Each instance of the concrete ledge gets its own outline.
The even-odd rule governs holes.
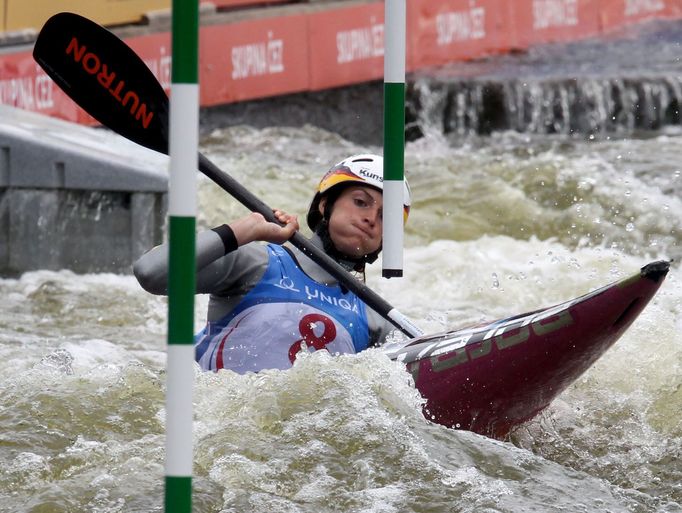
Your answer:
[[[34,269],[70,269],[76,272],[130,272],[130,263],[145,251],[162,240],[167,206],[168,158],[140,147],[106,130],[90,128],[0,105],[0,275],[14,275]]]
[[[168,158],[146,149],[104,129],[90,128],[0,104],[0,186],[11,187],[35,187],[122,191],[148,191],[163,192],[167,190],[168,174]]]

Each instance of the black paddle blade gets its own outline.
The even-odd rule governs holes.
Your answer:
[[[41,29],[34,47],[33,57],[62,90],[89,114],[103,125],[132,141],[162,153],[168,154],[168,134],[169,102],[165,92],[151,71],[135,52],[114,34],[97,24],[77,14],[64,12],[52,16]]]

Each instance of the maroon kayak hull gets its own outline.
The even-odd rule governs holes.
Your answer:
[[[654,262],[642,268],[638,274],[562,304],[479,326],[413,339],[408,345],[389,353],[391,357],[405,363],[414,378],[416,387],[425,399],[424,413],[427,419],[445,426],[468,430],[495,438],[504,438],[512,428],[532,418],[549,405],[551,401],[571,384],[613,345],[638,316],[659,288],[669,269],[669,262]]]

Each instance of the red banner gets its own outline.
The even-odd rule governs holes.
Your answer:
[[[212,105],[303,91],[309,88],[307,20],[304,14],[247,21],[226,25],[215,25],[202,28],[200,35],[200,81],[202,105]]]
[[[384,2],[348,6],[320,8],[308,13],[243,20],[229,24],[202,26],[200,32],[200,74],[201,106],[207,106],[312,90],[318,90],[382,79],[384,54]],[[651,18],[682,18],[682,0],[489,0],[410,0],[407,4],[407,70],[444,65],[460,60],[480,58],[490,54],[547,42],[576,40]],[[0,58],[0,103],[11,105],[76,122],[91,124],[95,122],[61,92],[33,60],[29,51],[22,51],[12,54],[9,48]],[[164,32],[125,40],[149,66],[166,90],[170,90],[171,74],[170,33]],[[247,0],[217,0],[222,7]],[[149,5],[156,0],[141,0],[138,5]]]
[[[383,78],[384,34],[384,3],[374,3],[319,12],[309,14],[310,84],[311,90],[317,90],[379,79]]]
[[[35,112],[68,120],[76,123],[92,124],[93,120],[69,98],[59,88],[38,65],[33,58],[31,52],[23,52],[4,56],[0,61],[0,103]]]
[[[459,60],[480,58],[510,48],[511,29],[508,18],[504,16],[506,0],[414,0],[408,3],[409,13],[408,41],[412,51],[411,69],[442,65]]]
[[[95,120],[79,107],[57,86],[34,60],[30,51],[3,56],[0,60],[0,103],[78,123],[91,125],[98,124]],[[168,33],[138,37],[126,41],[144,61],[159,79],[167,91],[170,87],[170,38]]]

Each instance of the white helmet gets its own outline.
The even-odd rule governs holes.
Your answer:
[[[315,230],[318,224],[324,216],[320,213],[319,206],[321,198],[331,190],[341,185],[346,186],[354,183],[367,185],[383,191],[383,157],[372,154],[361,154],[348,157],[330,168],[322,178],[318,186],[307,215],[307,222],[311,230]],[[411,194],[407,180],[404,180],[404,197],[403,201],[404,207],[403,217],[405,223],[409,213],[411,201]]]

